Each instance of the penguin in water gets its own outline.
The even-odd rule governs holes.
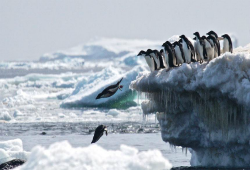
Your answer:
[[[206,57],[207,55],[205,45],[205,41],[204,43],[203,39],[201,39],[199,32],[195,32],[194,34],[195,36],[194,40],[196,40],[194,47],[196,52],[197,57],[197,61],[200,61],[201,64],[204,60],[204,59],[208,58]]]
[[[187,63],[190,63],[192,60],[192,62],[196,62],[195,56],[195,52],[194,47],[192,44],[185,35],[181,35],[180,37],[182,40],[182,44],[183,50],[185,57]]]
[[[95,130],[94,136],[92,140],[91,144],[96,142],[102,137],[104,132],[106,132],[106,137],[108,135],[107,128],[107,127],[103,125],[99,125]]]
[[[215,33],[215,32],[211,30],[212,31],[210,31],[206,34],[212,36],[216,39],[217,43],[218,48],[217,46],[218,50],[218,56],[220,56],[220,44],[219,40],[222,39],[218,37],[217,33]]]
[[[166,68],[166,62],[164,57],[163,59],[163,57],[159,51],[157,50],[153,50],[153,51],[159,60],[160,65],[159,68],[159,69],[163,69]]]
[[[214,47],[214,58],[218,57],[220,53],[219,47],[220,48],[219,44],[217,40],[214,36],[209,35],[207,38],[213,45]]]
[[[154,60],[150,55],[146,55],[148,54],[144,51],[142,49],[137,56],[143,56],[145,59],[151,71],[152,71],[156,70],[153,68],[155,68],[154,63],[155,65]]]
[[[212,43],[208,40],[206,36],[203,36],[201,37],[205,44],[205,46],[207,54],[207,60],[209,61],[213,59],[214,57],[214,48],[213,43]]]
[[[182,46],[178,41],[175,41],[173,44],[173,45],[175,52],[177,60],[177,62],[178,66],[179,66],[184,63],[186,63],[186,62]]]
[[[228,52],[234,53],[233,52],[233,48],[231,39],[229,35],[228,34],[224,34],[223,36],[222,34],[223,40],[223,53]]]
[[[109,97],[115,94],[118,89],[120,89],[122,91],[121,89],[124,87],[121,85],[120,84],[123,79],[123,77],[121,80],[116,83],[118,84],[112,85],[111,85],[106,88],[100,93],[98,95],[96,98],[96,99],[105,98]]]
[[[174,50],[171,43],[168,41],[167,41],[162,45],[164,48],[164,53],[163,53],[168,65],[168,67],[178,67],[177,62],[177,61]]]

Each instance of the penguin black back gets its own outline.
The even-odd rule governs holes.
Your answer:
[[[107,132],[107,127],[103,125],[99,125],[95,130],[95,132],[91,143],[95,143],[96,142],[102,137],[104,132],[106,131],[106,137],[108,133]]]

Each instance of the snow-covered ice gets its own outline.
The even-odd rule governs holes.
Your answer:
[[[20,170],[25,170],[29,169],[38,170],[51,169],[49,170],[70,169],[74,170],[81,169],[91,170],[98,169],[108,169],[130,170],[134,170],[142,169],[140,170],[153,169],[170,169],[172,166],[166,158],[164,158],[160,151],[156,150],[152,150],[140,152],[135,148],[124,145],[121,145],[119,150],[107,150],[95,144],[89,146],[84,148],[82,147],[74,148],[66,141],[63,142],[57,143],[52,144],[48,149],[38,146],[32,149],[30,156],[27,162],[22,166],[15,169]]]
[[[235,50],[234,54],[226,53],[219,57],[214,59],[208,63],[199,64],[199,63],[184,64],[180,67],[168,70],[155,71],[151,73],[141,72],[136,80],[131,82],[130,88],[145,94],[147,101],[142,103],[142,109],[152,113],[157,112],[157,117],[162,129],[162,137],[164,141],[169,142],[174,145],[192,148],[191,150],[192,156],[191,165],[214,166],[240,167],[249,165],[250,157],[249,143],[250,129],[249,115],[250,89],[250,64],[249,45]]]

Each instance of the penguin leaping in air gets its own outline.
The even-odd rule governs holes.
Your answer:
[[[196,62],[195,55],[195,50],[193,45],[192,44],[185,35],[181,35],[180,37],[182,41],[182,46],[185,57],[187,63],[190,63],[192,60],[192,62]]]
[[[229,35],[228,34],[224,34],[223,36],[222,34],[223,40],[223,53],[228,52],[234,53],[233,52],[233,48],[231,39]]]
[[[96,99],[105,98],[109,97],[115,94],[118,89],[120,89],[122,91],[121,89],[124,87],[121,85],[120,84],[123,79],[123,77],[121,80],[116,83],[118,84],[112,85],[111,85],[106,88],[100,93],[98,95],[96,98]]]
[[[102,137],[104,132],[106,132],[106,137],[108,135],[107,128],[107,127],[103,125],[99,125],[95,130],[94,136],[91,143],[95,143],[96,142]]]

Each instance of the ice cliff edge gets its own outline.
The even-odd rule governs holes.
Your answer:
[[[151,73],[145,72],[140,73],[135,80],[131,82],[130,88],[135,90],[145,95],[148,100],[143,102],[143,110],[150,112],[157,112],[157,118],[161,126],[162,136],[163,140],[174,145],[191,148],[192,157],[191,162],[191,166],[215,166],[238,167],[244,167],[249,166],[250,158],[250,123],[249,119],[250,101],[250,57],[248,49],[249,45],[245,48],[241,48],[233,54],[227,53],[207,63],[200,64],[198,63],[184,64],[180,67],[168,70],[155,71]]]

